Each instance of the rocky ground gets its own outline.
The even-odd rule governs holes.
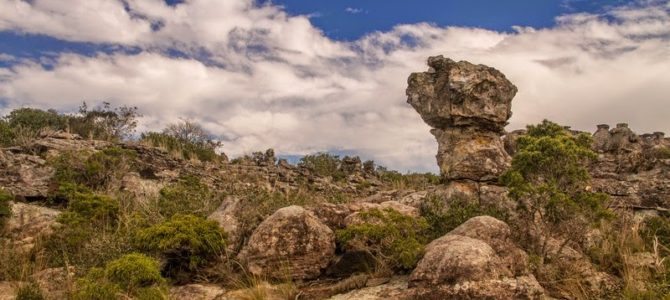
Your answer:
[[[40,137],[28,145],[0,149],[0,187],[14,197],[10,204],[12,213],[4,229],[4,240],[16,251],[29,254],[35,267],[15,280],[0,281],[0,299],[14,299],[17,289],[27,282],[35,282],[50,300],[67,298],[82,274],[78,265],[56,265],[38,262],[41,239],[63,229],[59,217],[67,208],[53,200],[58,187],[58,167],[52,162],[66,153],[96,153],[112,148],[129,150],[136,154],[130,168],[121,170],[104,188],[107,194],[122,195],[133,202],[128,207],[147,206],[173,184],[186,176],[196,176],[216,197],[216,206],[207,212],[207,219],[216,222],[226,233],[225,262],[235,262],[234,268],[206,263],[196,277],[170,282],[169,297],[173,299],[541,299],[557,298],[578,299],[574,295],[538,278],[533,259],[512,237],[513,231],[508,224],[491,216],[475,216],[426,244],[412,268],[373,269],[362,267],[376,264],[363,245],[342,245],[338,232],[366,223],[366,211],[395,211],[394,220],[424,218],[424,203],[431,197],[449,205],[454,199],[511,212],[514,204],[497,178],[508,169],[517,147],[516,141],[525,131],[504,132],[504,127],[511,114],[511,102],[518,89],[494,68],[437,57],[429,58],[430,71],[412,74],[409,79],[408,100],[430,127],[438,142],[437,161],[442,174],[443,183],[406,179],[390,180],[364,166],[358,158],[345,158],[339,168],[346,174],[343,180],[337,180],[275,158],[272,150],[233,161],[205,162],[176,158],[162,149],[132,142],[114,143],[84,139],[62,132]],[[590,189],[607,193],[612,199],[610,206],[626,213],[637,211],[639,215],[660,215],[670,209],[670,140],[661,133],[637,135],[625,124],[618,124],[614,129],[601,124],[593,135],[597,160],[589,167],[592,178]],[[579,288],[595,298],[605,297],[621,283],[620,274],[610,274],[594,264],[587,254],[569,244],[558,254],[554,268],[570,266],[572,272],[580,274]],[[286,195],[301,195],[301,200],[286,201],[285,205],[276,205],[250,228],[245,216],[262,206],[249,205],[250,192],[259,190]],[[244,273],[247,279],[243,284],[231,284],[219,275],[229,272]],[[644,265],[651,253],[643,252],[635,262]],[[561,248],[556,241],[550,241],[548,247]]]

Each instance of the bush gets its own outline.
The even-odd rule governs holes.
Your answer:
[[[66,118],[60,115],[54,110],[45,111],[40,109],[30,108],[21,108],[11,111],[5,118],[10,128],[16,128],[21,127],[29,130],[33,132],[38,132],[43,129],[46,128],[54,130],[65,130],[67,126],[67,122]]]
[[[340,181],[346,178],[346,174],[341,168],[342,162],[339,157],[339,156],[326,153],[318,153],[313,155],[307,155],[301,158],[300,162],[298,164],[299,166],[304,167],[320,176],[325,177],[330,177],[336,181]]]
[[[220,201],[216,201],[214,193],[195,176],[186,176],[180,178],[177,182],[161,189],[158,201],[159,211],[163,217],[169,218],[178,213],[187,214],[191,214],[203,217],[208,216],[212,211],[216,209]]]
[[[119,209],[119,203],[117,199],[108,196],[89,193],[75,193],[69,202],[67,210],[58,217],[59,222],[64,224],[73,225],[81,223],[87,223],[96,226],[114,225],[118,219]]]
[[[20,287],[17,292],[15,300],[41,300],[45,299],[44,295],[39,287],[36,283],[32,282],[32,283],[27,284]]]
[[[7,192],[0,188],[0,232],[1,234],[7,221],[11,216],[12,211],[9,202],[13,200],[14,198]]]
[[[358,217],[361,221],[336,231],[337,243],[346,251],[365,251],[377,258],[379,268],[387,267],[392,269],[407,270],[413,269],[423,254],[424,246],[427,241],[425,233],[429,226],[425,219],[407,216],[391,209],[382,210],[372,209],[365,211],[359,212]]]
[[[85,277],[78,280],[73,298],[78,299],[118,299],[122,295],[133,297],[135,299],[167,299],[165,280],[160,274],[159,263],[154,259],[139,253],[130,253],[106,264],[104,268],[97,268],[91,269]]]
[[[670,147],[661,147],[659,148],[655,148],[653,151],[653,156],[658,159],[670,159]]]
[[[13,145],[14,140],[15,136],[14,133],[8,123],[4,120],[0,119],[0,147],[8,147],[12,145]]]
[[[133,168],[133,161],[137,158],[137,153],[133,150],[129,150],[116,147],[110,147],[94,153],[90,154],[83,152],[67,152],[62,154],[51,162],[56,170],[54,178],[59,185],[70,184],[81,185],[91,189],[98,190],[105,189],[116,183]]]
[[[642,226],[641,225],[640,234],[645,241],[647,245],[648,249],[653,249],[654,245],[656,241],[660,244],[660,251],[662,251],[664,255],[670,255],[670,219],[660,216],[656,216],[649,218],[645,219]]]
[[[131,137],[134,132],[137,125],[137,118],[142,116],[138,112],[138,107],[124,106],[112,108],[110,103],[104,101],[102,105],[90,110],[85,102],[80,106],[78,115],[73,115],[63,116],[67,121],[68,127],[71,132],[86,138],[111,141],[117,141],[126,139]]]
[[[591,149],[591,136],[586,134],[573,135],[558,124],[545,120],[542,124],[528,126],[527,134],[518,138],[518,151],[512,161],[512,167],[501,177],[501,181],[508,187],[510,197],[516,201],[519,218],[518,230],[520,241],[534,254],[546,257],[548,253],[547,242],[551,237],[562,242],[558,253],[569,243],[583,241],[589,228],[599,220],[609,215],[603,204],[607,199],[607,195],[588,191],[587,185],[590,178],[587,167],[588,163],[597,156]]]
[[[224,251],[226,243],[225,239],[226,235],[216,222],[192,215],[181,215],[177,214],[166,221],[138,231],[134,234],[133,242],[136,248],[163,256],[167,261],[164,271],[171,276],[178,276],[185,272],[193,272]]]
[[[500,210],[494,207],[484,206],[458,198],[449,200],[445,202],[445,199],[437,195],[432,195],[427,197],[421,205],[420,210],[421,216],[425,218],[430,228],[428,236],[430,240],[438,238],[446,234],[473,217],[487,215],[505,221],[507,220],[507,215]]]

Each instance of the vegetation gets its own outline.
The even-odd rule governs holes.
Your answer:
[[[226,235],[216,222],[192,215],[184,215],[176,214],[166,221],[137,231],[133,239],[135,247],[161,256],[167,260],[164,272],[175,279],[185,273],[192,273],[212,259],[223,253],[226,245]]]
[[[509,196],[516,201],[519,218],[517,229],[522,242],[533,253],[545,258],[549,255],[559,256],[564,247],[572,242],[582,242],[590,226],[609,214],[603,207],[607,198],[604,194],[591,192],[586,187],[590,177],[585,163],[595,158],[595,153],[591,151],[591,137],[586,134],[573,135],[558,124],[545,120],[541,124],[528,126],[527,134],[518,139],[518,151],[513,158],[511,169],[502,176],[501,180],[509,189]],[[550,239],[561,241],[558,249],[550,249]]]
[[[12,212],[11,209],[9,202],[13,200],[13,197],[7,192],[0,188],[0,234],[1,234],[5,226],[7,221],[11,215]]]
[[[116,299],[128,297],[133,297],[133,299],[167,299],[165,280],[161,275],[158,261],[142,254],[136,253],[130,253],[110,262],[106,264],[104,268],[95,268],[90,270],[86,276],[78,280],[74,295],[74,299]]]
[[[346,172],[342,168],[342,162],[339,157],[339,156],[326,153],[319,153],[312,155],[307,155],[302,157],[298,165],[306,168],[318,175],[324,177],[331,177],[335,181],[339,181],[343,180],[347,176]]]
[[[405,215],[392,209],[381,210],[373,209],[358,213],[357,217],[361,220],[342,229],[336,231],[337,243],[346,251],[366,251],[376,258],[378,262],[378,268],[385,268],[405,270],[411,270],[423,255],[424,246],[427,241],[425,234],[429,227],[428,223],[422,218],[416,218]]]
[[[45,299],[43,292],[41,290],[37,284],[33,282],[31,282],[31,283],[23,285],[18,289],[15,300],[41,300]]]
[[[480,204],[458,198],[446,200],[438,195],[431,195],[426,197],[420,208],[420,214],[426,220],[429,225],[429,241],[440,237],[451,231],[471,218],[478,216],[486,215],[494,217],[500,220],[506,221],[508,217],[505,212],[495,207],[489,206],[482,206]]]
[[[169,218],[178,213],[196,215],[202,217],[206,217],[220,205],[220,199],[204,184],[196,177],[192,176],[185,176],[180,178],[177,182],[167,186],[161,189],[158,204],[159,211],[164,218]]]
[[[183,121],[180,123],[171,124],[162,132],[148,132],[141,135],[141,142],[156,147],[162,148],[179,158],[188,159],[196,159],[202,161],[219,161],[222,157],[215,151],[222,146],[221,142],[217,141],[199,124],[189,121]]]
[[[133,169],[133,163],[137,155],[135,151],[131,150],[123,149],[119,147],[110,147],[94,153],[79,152],[66,152],[53,160],[52,164],[56,170],[54,178],[59,186],[68,186],[77,185],[96,190],[104,190],[109,188],[118,183],[124,175]]]

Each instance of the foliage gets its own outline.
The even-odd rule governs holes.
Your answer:
[[[132,162],[136,159],[137,155],[134,150],[123,149],[119,147],[110,147],[94,153],[90,154],[83,152],[65,152],[53,160],[52,164],[56,170],[54,178],[59,185],[79,185],[96,190],[105,189],[121,180],[121,178],[133,168]]]
[[[340,181],[344,179],[347,174],[341,169],[342,163],[339,156],[326,153],[319,153],[311,155],[306,155],[300,159],[298,165],[304,167],[320,176],[325,177],[330,177],[336,181]]]
[[[195,143],[165,133],[152,132],[142,133],[140,141],[154,147],[162,148],[178,157],[185,159],[197,159],[201,161],[218,161],[222,157],[215,152],[219,145],[213,142],[211,143]]]
[[[7,192],[0,188],[0,233],[2,233],[2,229],[3,229],[7,221],[11,216],[12,211],[9,202],[13,200],[13,197]]]
[[[654,242],[658,242],[661,247],[662,254],[667,256],[670,255],[670,219],[660,216],[654,216],[656,217],[651,217],[644,220],[643,225],[640,230],[640,233],[644,240],[646,241],[648,249],[653,249]]]
[[[69,130],[83,137],[100,140],[116,141],[130,138],[133,134],[137,125],[137,118],[141,117],[137,107],[124,106],[112,108],[110,102],[103,102],[102,105],[91,110],[89,108],[85,101],[79,109],[79,114],[75,116],[66,116],[68,123]]]
[[[61,223],[69,225],[74,225],[83,223],[102,226],[116,223],[118,218],[119,208],[119,203],[117,199],[104,195],[89,193],[81,193],[75,192],[69,202],[67,210],[59,216],[58,221]]]
[[[336,231],[337,241],[345,250],[366,251],[373,255],[383,267],[388,267],[392,269],[409,270],[414,267],[423,254],[424,246],[427,241],[425,233],[429,226],[425,219],[408,216],[391,209],[381,210],[375,209],[359,212],[357,218],[360,218],[361,222],[356,222],[342,229]]]
[[[511,168],[501,177],[501,181],[508,187],[510,197],[516,201],[519,214],[519,234],[529,240],[523,241],[532,252],[545,256],[547,255],[549,239],[554,238],[562,241],[558,253],[570,242],[580,242],[584,237],[590,225],[609,214],[602,206],[607,199],[604,194],[590,192],[587,188],[589,177],[586,163],[596,157],[595,153],[591,151],[591,137],[586,134],[573,135],[558,124],[545,120],[541,124],[528,126],[527,134],[518,139],[518,151],[513,159]]]
[[[216,222],[192,215],[184,215],[176,214],[166,221],[137,231],[134,235],[133,240],[135,247],[149,252],[159,254],[168,260],[164,270],[171,276],[176,276],[183,272],[192,272],[224,251],[226,243],[225,239],[226,235]]]
[[[441,180],[439,176],[431,173],[409,173],[403,174],[397,171],[387,169],[386,167],[378,166],[376,170],[376,173],[381,180],[397,189],[415,188],[418,189],[426,188],[428,186],[439,184]]]
[[[159,211],[163,217],[168,218],[178,213],[199,215],[197,216],[205,217],[211,213],[220,203],[216,201],[215,194],[195,176],[185,176],[180,178],[176,183],[167,186],[161,189],[158,201]]]
[[[670,147],[658,147],[660,148],[655,148],[653,151],[653,156],[658,159],[670,159]]]
[[[45,299],[45,297],[37,284],[33,282],[24,285],[19,288],[16,295],[16,300],[41,300]]]
[[[13,131],[6,120],[0,119],[0,147],[7,147],[12,145],[15,137],[15,135]]]
[[[485,215],[491,216],[501,220],[506,220],[507,216],[502,210],[489,206],[483,206],[476,203],[458,198],[450,199],[446,201],[444,198],[437,195],[429,195],[422,203],[420,209],[421,216],[425,218],[430,227],[429,238],[431,240],[438,238],[446,234],[473,217]]]
[[[122,295],[130,296],[136,299],[167,299],[165,291],[165,279],[161,276],[158,261],[142,254],[136,253],[130,253],[110,262],[108,262],[104,268],[97,268],[91,269],[85,277],[78,280],[76,290],[74,294],[74,299],[118,299]]]
[[[20,108],[11,111],[5,118],[10,128],[15,128],[20,127],[28,129],[34,132],[38,132],[44,128],[48,128],[54,130],[65,130],[67,126],[66,119],[54,110],[49,110],[45,111],[40,109],[32,108]]]

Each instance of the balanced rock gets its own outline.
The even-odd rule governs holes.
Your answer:
[[[329,263],[335,252],[335,237],[333,231],[327,226],[321,222],[310,212],[299,206],[290,206],[278,210],[260,224],[251,236],[247,245],[243,248],[238,257],[242,261],[246,262],[247,268],[252,274],[284,279],[288,277],[299,280],[316,278]]]
[[[457,62],[441,56],[428,58],[429,72],[412,73],[408,80],[407,101],[421,116],[428,125],[434,128],[431,132],[438,140],[438,152],[437,159],[442,175],[449,180],[467,179],[482,181],[494,180],[509,167],[510,156],[505,152],[501,137],[508,120],[511,116],[511,102],[518,89],[498,70],[482,65],[475,65],[465,61]]]

